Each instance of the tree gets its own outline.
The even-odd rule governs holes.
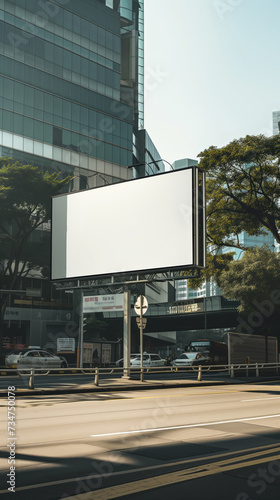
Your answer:
[[[23,165],[11,158],[1,157],[0,162],[0,261],[0,288],[11,291],[18,287],[22,278],[28,276],[31,270],[35,270],[41,275],[48,265],[49,242],[46,241],[47,231],[42,231],[36,235],[36,230],[43,227],[43,223],[48,223],[51,216],[51,197],[60,193],[63,188],[69,183],[70,177],[62,178],[56,173],[51,174],[47,172],[43,174],[39,168],[28,165]],[[0,315],[0,321],[2,322],[8,294],[3,294],[0,303],[1,310]]]
[[[240,260],[231,262],[226,270],[220,274],[219,281],[223,294],[226,298],[238,300],[240,301],[239,311],[248,322],[249,329],[253,327],[254,331],[258,331],[265,333],[268,331],[278,334],[279,326],[280,300],[280,254],[271,251],[266,246],[247,249]]]
[[[201,270],[198,276],[198,271],[195,272],[196,277],[188,279],[188,286],[192,289],[196,289],[202,286],[205,281],[209,281],[212,277],[219,286],[220,282],[220,276],[223,271],[227,270],[234,257],[235,252],[228,252],[224,254],[220,253],[218,254],[209,252],[207,255],[207,266],[205,270]],[[181,272],[182,277],[189,274],[188,270]]]
[[[226,268],[235,253],[228,253],[225,258],[225,247],[236,249],[246,250],[246,246],[240,241],[240,235],[244,230],[248,235],[257,236],[267,233],[272,234],[276,241],[280,242],[280,149],[280,135],[270,137],[246,135],[246,137],[231,142],[223,148],[217,148],[212,146],[199,154],[200,160],[199,167],[206,172],[207,214],[207,243],[209,250],[207,257],[207,271],[202,271],[200,280],[190,280],[189,284],[193,288],[197,288],[203,280],[213,277],[219,285],[219,277],[224,264]]]
[[[214,245],[219,248],[224,246],[245,249],[239,240],[239,236],[242,231],[246,231],[250,235],[258,235],[263,234],[265,230],[271,233],[279,244],[280,242],[280,207],[279,203],[280,197],[280,135],[266,137],[262,135],[256,136],[248,136],[233,141],[226,146],[219,149],[213,146],[199,154],[200,160],[199,167],[207,172],[207,230],[208,244]]]

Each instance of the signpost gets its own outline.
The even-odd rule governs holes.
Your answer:
[[[144,315],[147,311],[148,307],[148,302],[145,296],[141,295],[137,298],[134,308],[134,309],[139,318],[136,318],[137,325],[140,330],[140,344],[141,364],[141,368],[140,381],[143,382],[143,330],[146,326],[147,322],[147,318],[143,318],[143,313]]]
[[[75,352],[75,339],[73,338],[57,338],[57,352]]]

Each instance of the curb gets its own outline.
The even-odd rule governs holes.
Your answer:
[[[137,384],[126,385],[90,386],[81,386],[69,388],[62,387],[60,388],[53,388],[34,389],[20,388],[15,391],[16,395],[21,396],[50,395],[70,394],[79,393],[89,393],[112,392],[119,392],[141,390],[166,389],[170,388],[191,387],[205,387],[240,384],[244,384],[267,382],[279,380],[279,377],[269,378],[270,379],[263,378],[245,379],[233,379],[225,381],[194,381],[162,383],[152,382],[147,382],[147,386],[145,382]],[[0,398],[7,396],[7,390],[0,389]]]
[[[141,390],[166,389],[171,388],[189,387],[218,386],[231,384],[231,382],[223,381],[212,382],[203,381],[195,383],[189,382],[177,383],[173,382],[169,384],[155,383],[149,383],[146,386],[144,382],[140,385],[133,384],[129,386],[128,385],[104,386],[96,386],[92,387],[90,386],[67,388],[54,388],[32,389],[20,388],[15,390],[15,394],[19,396],[47,395],[83,393],[108,392],[113,392]],[[0,389],[0,398],[6,396],[7,392]]]

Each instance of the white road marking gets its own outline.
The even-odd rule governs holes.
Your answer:
[[[271,399],[280,399],[280,396],[276,397],[268,397],[264,398],[254,399],[241,400],[241,402],[245,402],[258,401],[263,401]]]
[[[146,429],[137,430],[129,431],[124,431],[120,432],[110,433],[91,435],[90,437],[102,437],[122,435],[134,434],[163,431],[170,430],[182,429],[200,427],[210,426],[223,424],[240,422],[258,420],[272,418],[280,417],[280,414],[276,414],[274,415],[263,416],[255,417],[249,417],[241,419],[228,420],[215,422],[210,422],[195,424],[183,425],[158,428]]]

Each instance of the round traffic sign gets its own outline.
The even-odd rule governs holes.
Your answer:
[[[141,313],[141,304],[142,306],[142,315],[145,314],[148,308],[148,302],[145,296],[142,295],[138,296],[138,297],[134,306],[134,309],[137,315],[140,315]]]

